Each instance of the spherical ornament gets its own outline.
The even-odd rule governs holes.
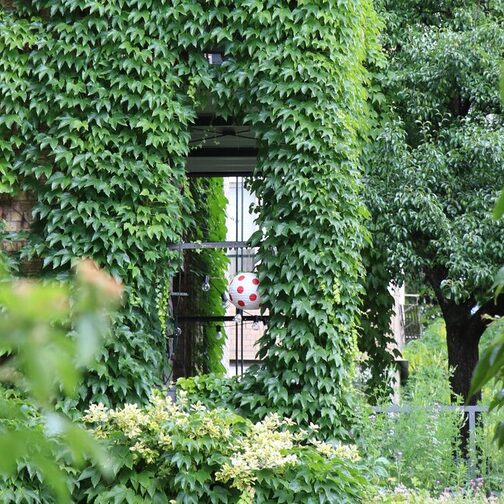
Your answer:
[[[252,310],[260,308],[260,297],[258,292],[259,280],[255,273],[238,273],[232,280],[229,285],[228,292],[229,290],[229,299],[234,306],[239,309]]]

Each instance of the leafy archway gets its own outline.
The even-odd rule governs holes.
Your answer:
[[[188,127],[195,119],[202,96],[211,96],[220,115],[237,117],[252,126],[261,148],[253,188],[263,201],[256,214],[261,231],[253,239],[260,246],[262,295],[271,315],[269,330],[260,342],[261,368],[244,379],[239,403],[262,416],[269,407],[303,422],[316,421],[330,434],[341,432],[352,409],[348,402],[362,272],[360,252],[367,235],[362,225],[366,215],[359,196],[359,144],[366,125],[366,73],[364,62],[375,58],[377,21],[369,0],[311,1],[207,1],[117,0],[104,3],[93,0],[39,0],[32,2],[19,1],[1,16],[2,123],[0,127],[7,159],[3,169],[18,185],[37,194],[36,221],[27,253],[43,257],[46,272],[64,272],[75,257],[90,256],[122,279],[127,287],[127,301],[110,342],[88,380],[83,400],[138,400],[161,380],[165,341],[156,316],[155,287],[177,268],[178,258],[165,245],[178,240],[192,218],[184,169],[189,139]],[[211,65],[203,53],[217,46],[226,59],[222,65]]]

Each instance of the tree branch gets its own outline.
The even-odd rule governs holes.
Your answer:
[[[442,280],[446,277],[446,271],[440,268],[435,268],[431,269],[429,268],[425,268],[424,271],[425,276],[432,288],[442,311],[444,314],[446,307],[447,303],[441,289],[441,284]]]
[[[486,315],[491,317],[500,316],[504,316],[504,294],[501,294],[496,300],[492,299],[488,301],[479,308],[471,317],[466,329],[466,334],[478,334],[481,336],[487,327],[489,322],[482,317]]]

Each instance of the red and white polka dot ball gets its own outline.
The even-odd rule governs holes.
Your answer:
[[[238,273],[232,280],[229,285],[228,292],[229,290],[229,299],[233,305],[239,309],[252,310],[260,308],[260,297],[258,292],[259,280],[256,273],[244,272],[242,273]]]

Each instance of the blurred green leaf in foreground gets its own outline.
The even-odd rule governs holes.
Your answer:
[[[92,360],[108,330],[110,310],[120,301],[122,286],[101,270],[91,260],[83,260],[77,265],[75,279],[72,283],[42,282],[11,278],[0,263],[0,454],[0,477],[12,477],[20,467],[27,464],[34,468],[60,503],[70,501],[67,477],[54,458],[55,447],[64,448],[69,464],[78,466],[89,458],[106,473],[106,459],[98,444],[82,428],[55,411],[54,404],[57,397],[74,395],[84,369]]]

